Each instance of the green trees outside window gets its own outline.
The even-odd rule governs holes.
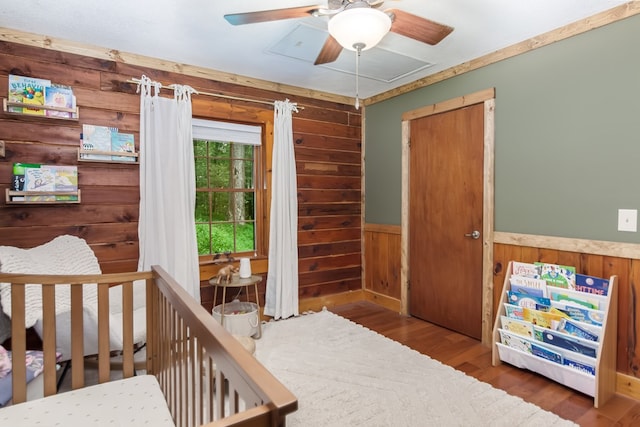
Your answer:
[[[256,209],[255,166],[256,148],[250,145],[202,140],[194,140],[194,150],[196,181],[196,199],[195,220],[199,254],[203,255],[228,252],[235,253],[256,252]]]

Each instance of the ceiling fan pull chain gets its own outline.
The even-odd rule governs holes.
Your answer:
[[[356,91],[355,108],[359,110],[359,62],[362,49],[365,45],[361,43],[357,43],[353,45],[355,49],[356,47],[356,64],[355,68],[356,72]]]

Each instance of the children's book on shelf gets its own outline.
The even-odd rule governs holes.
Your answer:
[[[533,355],[537,356],[555,363],[562,364],[563,360],[562,355],[558,352],[548,348],[536,343],[531,343],[531,351]]]
[[[110,151],[115,152],[121,152],[134,153],[135,151],[134,135],[127,133],[112,132],[111,148]],[[132,156],[121,156],[113,155],[111,160],[118,161],[131,162],[135,162],[136,158]]]
[[[546,281],[548,286],[552,286],[569,289],[575,289],[575,267],[540,262],[536,262],[535,265],[539,267],[540,274],[540,278]]]
[[[29,168],[40,168],[41,164],[25,163],[14,163],[12,170],[12,183],[11,187],[12,191],[24,191],[25,177],[25,170]]]
[[[52,86],[45,87],[44,91],[45,101],[45,106],[69,109],[75,109],[76,105],[76,99],[70,86],[55,84],[50,85]],[[51,110],[46,110],[46,115],[51,117],[72,118],[77,116],[77,114],[71,112]]]
[[[551,302],[553,308],[559,311],[574,320],[596,326],[602,326],[605,315],[604,311],[589,309],[585,307],[571,305],[556,301]]]
[[[510,318],[521,319],[522,321],[523,317],[523,307],[518,306],[516,305],[505,303],[504,305],[505,311],[505,315]]]
[[[535,309],[537,304],[543,305],[550,306],[550,299],[538,296],[525,294],[519,292],[509,291],[507,293],[507,299],[510,304],[517,305],[521,307],[526,307]]]
[[[501,316],[501,321],[502,329],[515,334],[523,336],[529,338],[533,338],[533,326],[531,323],[521,320],[513,318],[509,318],[505,316]]]
[[[88,151],[100,151],[110,153],[112,144],[112,134],[118,132],[118,129],[113,127],[101,126],[89,124],[83,124],[83,129],[81,143],[82,149]],[[89,160],[112,160],[111,154],[104,154],[82,153],[81,158]]]
[[[533,278],[540,278],[540,270],[538,266],[534,264],[514,261],[512,263],[512,275]]]
[[[39,193],[37,192],[62,192],[77,193],[78,187],[78,179],[77,166],[67,166],[15,163],[13,167],[12,191]],[[12,201],[74,201],[78,200],[77,194],[26,194],[18,196],[12,196]]]
[[[583,361],[577,360],[577,355],[564,353],[566,354],[563,358],[563,365],[567,366],[571,368],[590,375],[596,375],[596,368],[594,363],[590,363]]]
[[[542,297],[547,297],[547,284],[545,280],[522,276],[518,276],[512,275],[509,279],[512,291],[515,291],[520,293],[534,295]]]
[[[40,115],[44,115],[44,110],[36,107],[38,105],[44,105],[44,91],[46,87],[51,85],[51,80],[14,75],[8,75],[8,101],[22,103],[33,104],[35,107],[10,106],[8,109],[9,112]]]
[[[499,333],[501,338],[501,343],[515,349],[528,353],[532,353],[532,344],[530,340],[516,334],[513,334],[505,330],[499,329]]]
[[[600,278],[592,276],[580,274],[576,274],[576,284],[575,289],[580,292],[591,293],[606,296],[608,293],[609,283],[609,279]]]
[[[599,334],[593,331],[581,326],[575,322],[565,318],[562,318],[557,328],[558,331],[574,336],[591,341],[597,342],[599,339]]]
[[[560,332],[544,328],[534,327],[534,336],[536,340],[552,345],[569,350],[576,353],[595,358],[597,354],[597,350],[598,344],[594,342],[574,337],[569,336]]]
[[[555,329],[557,328],[562,317],[558,315],[551,313],[524,307],[523,310],[523,320],[537,326],[550,329]]]
[[[567,305],[582,307],[584,307],[589,309],[602,310],[601,303],[604,304],[602,297],[598,298],[598,296],[594,294],[585,294],[585,293],[562,289],[558,288],[557,290],[550,290],[550,299],[553,301],[561,302]]]

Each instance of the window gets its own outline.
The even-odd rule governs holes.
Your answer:
[[[261,237],[261,223],[264,186],[262,152],[261,148],[262,128],[257,126],[197,119],[193,119],[194,154],[196,177],[196,199],[195,220],[199,255],[206,255],[229,252],[235,254],[257,254],[262,246]]]

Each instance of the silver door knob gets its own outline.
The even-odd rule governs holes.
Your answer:
[[[478,230],[474,230],[473,232],[465,234],[465,237],[470,237],[474,239],[478,239],[480,236],[480,232]]]

